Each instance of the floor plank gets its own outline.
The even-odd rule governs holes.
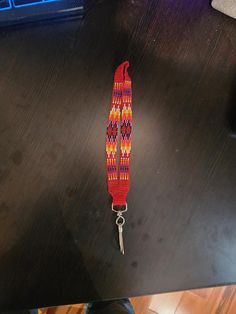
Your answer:
[[[229,312],[231,304],[232,304],[236,293],[236,289],[235,286],[228,286],[223,289],[223,293],[221,297],[217,307],[214,313],[221,314],[225,314]],[[234,313],[236,313],[236,308],[234,308]]]
[[[234,294],[234,296],[228,310],[227,314],[235,314],[236,310],[236,294]]]
[[[209,299],[208,298],[208,302],[206,304],[205,310],[204,314],[213,314],[217,313],[216,311],[222,297],[224,291],[224,287],[217,287],[213,289]]]
[[[184,292],[180,301],[176,309],[170,314],[197,314],[201,313],[202,314],[204,311],[205,304],[205,300],[193,294],[188,292]]]
[[[217,287],[213,288],[192,290],[162,294],[148,296],[136,297],[130,299],[136,314],[236,314],[236,285],[232,286]],[[78,305],[71,305],[59,307],[44,308],[39,310],[39,314],[80,314],[84,313],[84,307],[83,303]]]
[[[159,314],[159,313],[164,314],[173,314],[175,311],[182,297],[183,293],[184,292],[173,292],[175,293],[162,294],[154,296],[153,297],[150,305],[149,308],[152,311]]]
[[[210,288],[206,289],[197,289],[189,290],[189,292],[200,297],[205,298],[209,298],[210,294],[211,295],[213,288]]]
[[[148,314],[152,314],[152,313],[149,309],[150,304],[153,298],[153,296],[142,296],[144,297],[139,297],[131,298],[130,300],[134,308],[136,314],[141,314],[143,313]]]

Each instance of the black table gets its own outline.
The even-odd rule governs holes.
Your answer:
[[[98,1],[84,19],[65,23],[45,23],[39,26],[0,31],[0,277],[0,309],[15,309],[82,302],[232,283],[236,283],[236,140],[230,136],[230,121],[236,105],[236,22],[212,9],[206,0],[116,1]],[[105,128],[107,121],[114,69],[125,58],[131,61],[130,73],[133,79],[134,104],[131,188],[128,198],[129,208],[125,233],[126,255],[122,256],[118,250],[114,215],[110,207],[111,201],[107,191],[105,172]]]

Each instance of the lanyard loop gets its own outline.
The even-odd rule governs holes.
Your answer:
[[[125,223],[125,219],[122,214],[127,211],[128,208],[126,200],[130,185],[130,165],[131,143],[132,117],[132,91],[131,80],[127,71],[130,62],[126,61],[119,65],[115,72],[112,96],[111,105],[108,122],[106,136],[106,168],[107,174],[108,190],[112,198],[112,210],[117,213],[116,224],[118,228],[120,252],[124,254],[123,230],[123,226]],[[117,153],[118,139],[119,132],[120,134],[120,151],[119,162],[117,161],[118,157]],[[114,206],[125,206],[123,210],[119,209],[117,210]]]
[[[113,205],[126,205],[126,198],[130,185],[130,165],[131,143],[132,117],[132,93],[131,80],[127,71],[130,62],[126,61],[119,65],[115,72],[112,96],[111,105],[107,128],[106,141],[106,160],[107,172],[108,190],[113,199]],[[117,161],[118,131],[119,126],[120,128],[120,153],[119,164]]]

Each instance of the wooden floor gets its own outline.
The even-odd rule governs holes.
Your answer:
[[[156,295],[131,298],[131,301],[134,307],[136,314],[236,314],[236,285],[228,286],[213,288],[184,291],[165,294],[160,294]],[[84,313],[84,304],[75,305],[56,307],[40,309],[41,314],[80,314]]]

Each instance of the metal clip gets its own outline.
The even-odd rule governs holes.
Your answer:
[[[117,212],[117,215],[116,224],[118,227],[119,243],[120,251],[124,256],[124,249],[123,232],[123,226],[125,223],[125,219],[122,215],[122,212]]]
[[[119,243],[120,251],[124,256],[124,248],[123,231],[123,227],[125,223],[125,219],[122,214],[128,210],[127,202],[124,210],[116,210],[115,211],[114,206],[112,202],[112,211],[116,212],[117,216],[116,220],[116,224],[118,228]]]

